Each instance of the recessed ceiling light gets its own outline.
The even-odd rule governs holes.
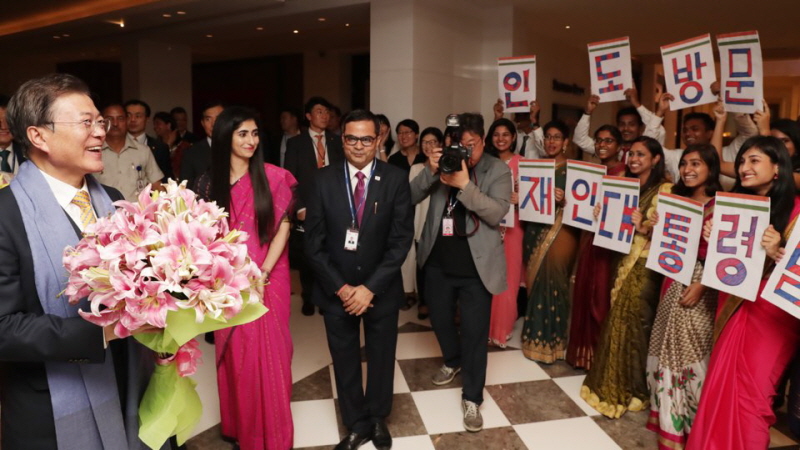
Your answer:
[[[259,31],[263,31],[264,29],[265,28],[260,26],[255,28],[257,29],[255,30]]]
[[[299,32],[299,30],[293,30],[294,35],[295,34],[298,34]]]
[[[350,24],[348,23],[345,24],[346,27],[350,27]]]
[[[177,11],[176,14],[179,15],[184,15],[187,13],[184,11]]]
[[[60,39],[61,37],[62,36],[55,35],[54,34],[53,39]]]
[[[120,21],[119,24],[120,27],[123,28],[125,27],[125,25],[124,21]]]
[[[167,18],[171,18],[172,16],[172,15],[168,13],[164,13],[163,15],[162,13],[162,17]]]
[[[208,38],[212,38],[213,36],[213,34],[207,34],[206,37]]]
[[[70,37],[70,35],[65,33],[61,35],[64,37]]]
[[[570,25],[566,25],[565,27],[566,29],[570,29],[571,28]]]
[[[318,20],[320,22],[325,22],[326,20],[326,18],[324,17],[319,17]]]

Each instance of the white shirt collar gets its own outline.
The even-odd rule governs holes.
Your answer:
[[[61,207],[66,209],[71,203],[71,202],[79,190],[88,190],[85,178],[81,189],[77,189],[71,185],[55,178],[37,168],[43,175],[55,197],[58,203]]]
[[[134,140],[134,141],[138,143],[146,146],[147,144],[147,138],[146,133],[142,132],[139,136],[134,136],[130,133],[127,134]]]
[[[324,144],[325,142],[325,129],[321,132],[316,132],[309,128],[308,131],[311,137],[315,144],[316,144],[317,136],[322,134],[323,138],[322,140]]]

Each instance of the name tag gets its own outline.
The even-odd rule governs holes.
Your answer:
[[[357,251],[358,235],[358,230],[351,228],[346,231],[344,247],[345,250],[350,251]]]
[[[453,236],[454,232],[454,225],[453,218],[449,217],[445,217],[443,218],[442,227],[442,235],[447,237],[452,236]]]

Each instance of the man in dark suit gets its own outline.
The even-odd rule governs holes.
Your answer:
[[[203,107],[201,123],[207,136],[197,141],[185,151],[181,164],[180,180],[188,180],[187,187],[194,190],[197,178],[209,169],[211,162],[211,142],[213,129],[217,117],[224,109],[224,105],[220,102],[210,102]]]
[[[179,105],[170,110],[170,114],[171,114],[176,123],[176,130],[180,139],[191,144],[197,141],[198,137],[188,130],[188,115],[185,109]]]
[[[391,411],[399,310],[405,301],[400,268],[409,250],[413,234],[413,210],[411,206],[409,183],[405,172],[376,159],[379,124],[376,117],[368,111],[356,110],[344,117],[342,138],[346,160],[318,170],[312,194],[309,198],[306,226],[306,253],[316,275],[312,300],[323,313],[329,347],[332,356],[342,420],[350,433],[337,445],[336,450],[354,450],[371,439],[378,450],[391,449],[391,437],[384,421]],[[364,325],[365,344],[368,363],[366,394],[362,388],[361,356],[359,335],[362,321]]]
[[[171,162],[169,147],[155,138],[146,134],[146,127],[151,114],[150,106],[142,100],[134,99],[126,101],[124,105],[127,121],[127,130],[129,135],[137,142],[148,147],[154,155],[157,164],[163,175],[162,182],[166,182],[170,178],[174,178]]]
[[[109,449],[122,450],[146,448],[138,439],[136,413],[139,394],[128,390],[128,383],[137,384],[136,375],[115,364],[111,347],[131,341],[115,341],[114,323],[99,328],[78,316],[77,309],[88,310],[85,298],[79,305],[71,306],[59,294],[65,287],[67,275],[61,266],[64,247],[77,244],[83,230],[98,217],[114,212],[113,201],[123,198],[118,191],[102,186],[89,174],[103,169],[101,150],[107,127],[91,100],[87,86],[72,75],[56,74],[29,81],[22,85],[9,103],[8,116],[12,132],[22,144],[29,157],[10,186],[0,190],[0,281],[0,403],[2,407],[0,431],[3,450]]]
[[[6,118],[8,103],[10,99],[7,95],[0,94],[0,172],[4,172],[5,175],[0,174],[0,176],[10,179],[16,174],[20,166],[26,159],[20,146],[13,141],[13,137]]]
[[[306,213],[306,205],[310,200],[312,185],[317,173],[317,169],[330,165],[338,165],[344,159],[341,140],[326,132],[329,116],[329,103],[322,97],[313,97],[305,104],[305,116],[309,123],[308,130],[288,140],[284,168],[290,171],[298,182],[295,209],[295,225],[290,236],[290,264],[299,271],[301,281],[303,302],[302,311],[303,315],[313,315],[314,307],[310,300],[313,283],[313,275],[307,263],[303,250],[303,223]]]

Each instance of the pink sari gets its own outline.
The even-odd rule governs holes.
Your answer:
[[[522,263],[523,258],[522,243],[524,234],[517,211],[515,215],[515,221],[513,227],[504,228],[503,246],[505,251],[507,272],[507,290],[500,294],[493,296],[491,314],[489,338],[493,344],[504,347],[512,332],[514,324],[517,318],[517,296],[523,274]],[[518,167],[521,156],[514,154],[508,163],[515,180],[518,178]]]
[[[265,287],[264,305],[270,310],[263,316],[251,323],[215,332],[217,371],[220,400],[222,435],[238,440],[242,450],[286,450],[293,446],[293,427],[290,403],[292,382],[291,377],[292,344],[289,327],[290,307],[290,285],[287,246],[270,274],[270,284]],[[249,234],[247,244],[251,260],[262,266],[270,245],[260,245],[256,224],[251,179],[246,175],[231,187],[230,228],[237,228]],[[274,218],[276,228],[287,215],[292,199],[292,189],[297,182],[287,170],[265,163],[265,170],[273,200]]]
[[[735,450],[766,449],[770,443],[769,429],[776,421],[771,404],[781,377],[800,345],[800,321],[759,296],[755,302],[737,299],[721,293],[717,321],[727,302],[740,301],[741,305],[727,320],[713,348],[705,383],[696,416],[687,445],[688,450]],[[800,212],[800,202],[796,196],[791,218],[795,219]],[[764,289],[768,277],[763,277],[759,288]]]

